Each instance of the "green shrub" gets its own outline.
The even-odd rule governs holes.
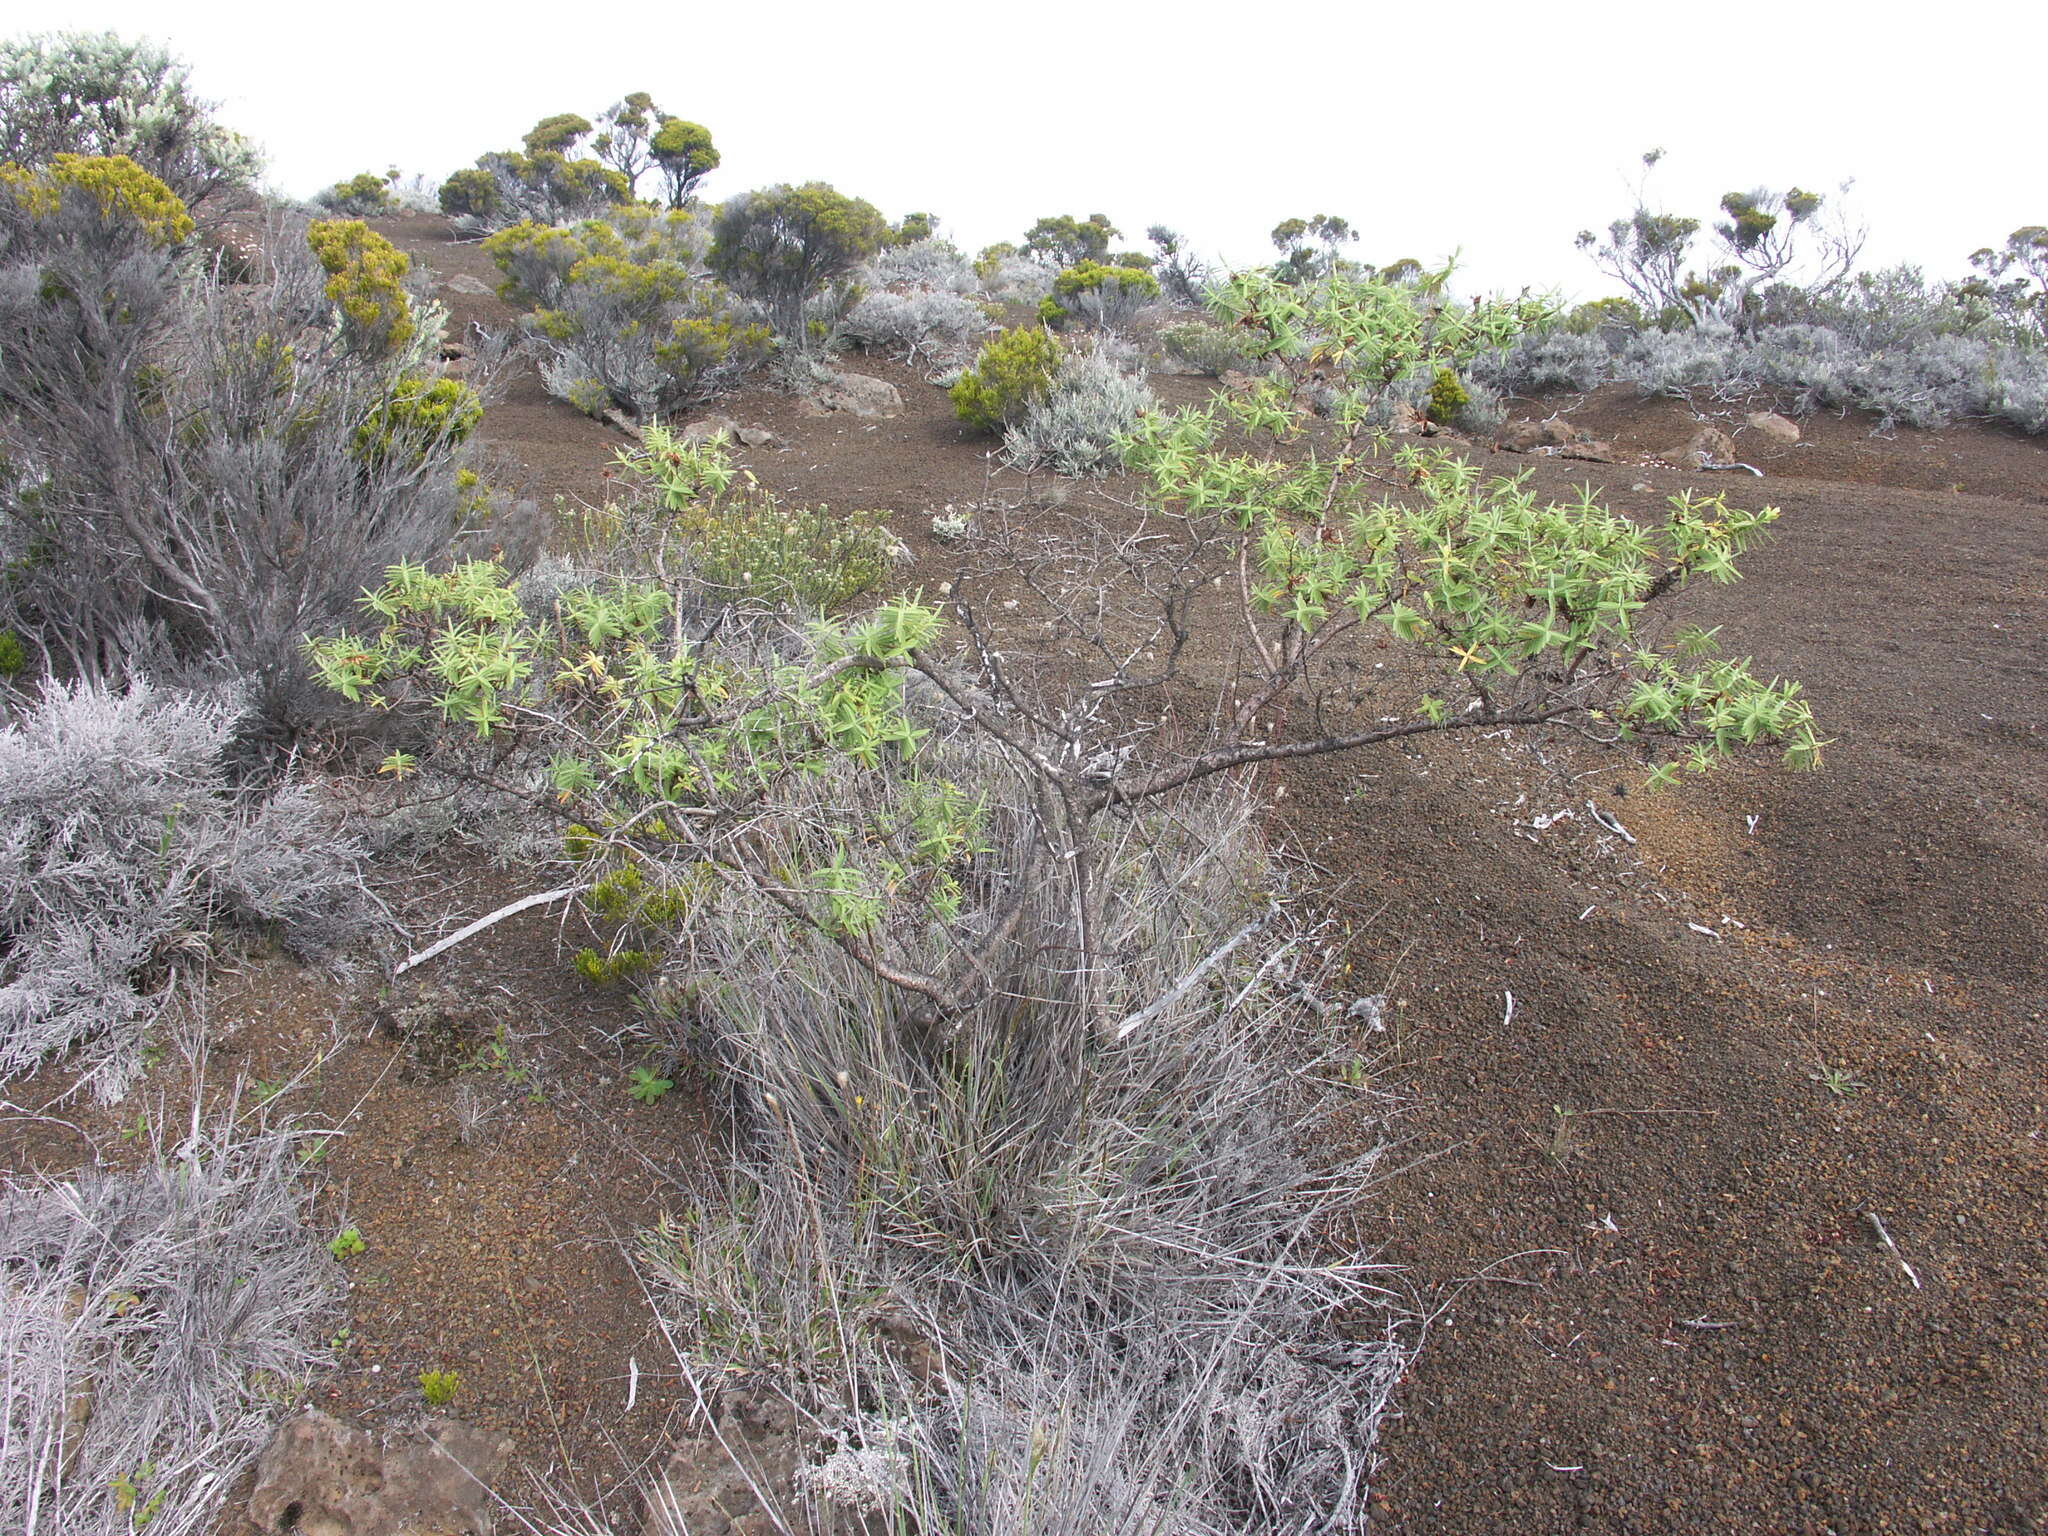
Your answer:
[[[1236,334],[1221,327],[1201,321],[1189,321],[1160,330],[1158,339],[1169,358],[1199,373],[1214,376],[1233,371],[1256,371],[1259,364]]]
[[[456,170],[441,186],[438,196],[442,212],[451,217],[488,222],[498,213],[502,205],[497,190],[497,180],[491,171],[478,167]]]
[[[683,538],[685,552],[699,579],[723,597],[815,612],[829,611],[880,584],[897,546],[881,511],[857,510],[841,520],[824,508],[787,507],[747,476],[736,474],[720,442],[682,442],[667,429],[651,422],[643,431],[643,452],[622,454],[617,465],[627,476],[653,490],[671,516],[670,527]]]
[[[465,440],[482,419],[484,408],[481,396],[466,384],[449,377],[427,378],[409,377],[398,381],[387,398],[373,410],[356,435],[356,450],[364,458],[386,463],[394,458],[417,463],[439,451],[455,447]]]
[[[1455,371],[1447,367],[1440,367],[1436,371],[1428,394],[1427,415],[1431,421],[1447,425],[1455,422],[1470,403],[1470,397]]]
[[[145,244],[162,250],[176,246],[191,236],[194,226],[183,201],[162,181],[125,156],[94,157],[61,153],[45,168],[29,169],[13,164],[0,164],[0,193],[11,197],[18,215],[45,225],[54,225],[69,210],[95,209],[101,234],[139,234]]]
[[[773,339],[767,328],[749,319],[720,285],[694,270],[703,242],[698,222],[687,212],[621,210],[609,221],[589,220],[564,229],[523,222],[488,238],[484,247],[507,277],[500,292],[508,301],[538,306],[526,325],[530,341],[543,353],[542,380],[551,392],[594,417],[615,404],[647,420],[684,409],[732,386],[769,355]]]
[[[18,635],[12,629],[0,630],[0,678],[11,682],[29,669],[30,661],[27,651]]]
[[[1085,261],[1061,271],[1054,281],[1054,292],[1040,304],[1040,319],[1058,329],[1074,322],[1102,329],[1120,329],[1127,324],[1146,303],[1159,297],[1160,283],[1148,271],[1135,267]]]
[[[845,196],[823,182],[797,186],[779,185],[733,198],[720,207],[715,220],[709,266],[732,290],[767,306],[774,331],[782,340],[807,347],[811,340],[808,311],[820,298],[827,298],[833,321],[859,297],[850,274],[883,246],[891,231],[879,211],[866,201]]]
[[[410,268],[409,258],[360,220],[314,222],[307,230],[307,242],[329,277],[324,292],[342,316],[344,333],[351,346],[371,357],[389,357],[413,337],[414,328],[411,307],[401,281]]]
[[[320,206],[339,215],[358,218],[376,216],[390,212],[396,206],[385,177],[366,172],[336,184],[318,195],[315,200]]]
[[[978,430],[996,433],[1019,422],[1032,402],[1048,394],[1061,362],[1062,350],[1056,337],[1041,327],[1021,327],[1008,331],[984,345],[972,366],[952,387],[950,395],[959,420]]]

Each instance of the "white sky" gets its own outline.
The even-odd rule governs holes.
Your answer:
[[[1537,286],[1585,296],[1608,289],[1571,241],[1626,211],[1640,152],[1665,148],[1652,199],[1673,211],[1708,218],[1721,192],[1761,184],[1829,191],[1853,177],[1850,207],[1871,230],[1865,265],[1912,259],[1940,277],[1965,271],[1968,252],[2048,216],[2041,115],[2048,7],[2039,0],[1887,8],[1805,0],[1491,5],[1260,0],[1224,5],[906,3],[596,6],[444,3],[340,6],[74,0],[57,7],[0,0],[0,37],[61,27],[164,38],[194,65],[195,85],[268,152],[272,185],[300,197],[351,173],[393,165],[439,178],[560,110],[592,117],[629,90],[650,90],[661,108],[710,127],[724,162],[703,188],[711,199],[778,181],[825,180],[894,216],[929,207],[969,253],[1052,213],[1106,212],[1137,248],[1149,223],[1169,223],[1212,258],[1268,260],[1267,231],[1282,218],[1328,211],[1353,221],[1362,260],[1463,252],[1461,289]]]

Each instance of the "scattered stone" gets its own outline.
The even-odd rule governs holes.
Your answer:
[[[729,440],[742,446],[754,448],[781,447],[781,439],[770,429],[741,425],[728,416],[715,414],[697,419],[681,429],[679,435],[684,441],[700,442],[722,431]]]
[[[1392,406],[1391,419],[1391,429],[1395,434],[1408,435],[1426,430],[1426,419],[1414,406],[1404,401],[1398,401]]]
[[[1590,440],[1570,443],[1559,448],[1558,456],[1568,459],[1599,463],[1617,463],[1615,450],[1606,442]]]
[[[1685,444],[1666,450],[1657,456],[1685,468],[1700,468],[1713,464],[1725,464],[1735,459],[1736,451],[1733,441],[1726,433],[1715,427],[1701,426]]]
[[[1775,412],[1752,412],[1745,418],[1747,426],[1780,446],[1791,446],[1801,442],[1802,429],[1791,420]]]
[[[469,274],[459,274],[443,280],[442,286],[456,292],[473,295],[490,296],[495,292],[489,285]]]
[[[609,407],[602,413],[602,420],[624,435],[637,441],[642,437],[641,429],[635,421],[618,407]]]
[[[249,1521],[264,1536],[493,1536],[496,1508],[489,1489],[502,1475],[513,1448],[508,1438],[447,1418],[431,1419],[423,1430],[388,1431],[381,1438],[314,1408],[284,1423],[258,1461],[256,1485],[248,1506]]]
[[[866,419],[892,418],[902,412],[904,404],[900,391],[893,385],[884,380],[861,374],[826,372],[806,397],[807,414],[843,413]]]
[[[1523,420],[1507,423],[1496,437],[1496,447],[1506,451],[1525,453],[1544,447],[1566,448],[1579,441],[1582,435],[1567,422],[1557,416],[1540,421]]]

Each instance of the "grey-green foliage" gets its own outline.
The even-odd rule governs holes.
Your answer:
[[[1141,375],[1133,376],[1119,366],[1113,347],[1100,341],[1088,349],[1065,352],[1049,392],[1029,402],[1020,421],[1005,432],[1004,451],[1013,466],[1027,471],[1047,469],[1067,477],[1105,473],[1120,463],[1117,442],[1156,401]]]
[[[33,1069],[54,1053],[85,1043],[91,1082],[106,1097],[119,1097],[139,1069],[143,1034],[165,1001],[160,966],[169,945],[201,943],[216,921],[270,929],[303,957],[322,956],[359,930],[362,896],[352,842],[304,787],[239,792],[229,780],[224,760],[244,710],[233,696],[51,682],[19,718],[0,729],[0,927],[10,942],[0,965],[0,1083]]]
[[[261,159],[250,141],[213,120],[214,104],[192,94],[189,66],[153,40],[126,40],[111,32],[23,36],[0,44],[0,161],[45,165],[58,153],[129,157],[171,188],[198,218],[218,193],[249,184],[260,169]]]
[[[61,1179],[12,1176],[0,1188],[0,1359],[7,1361],[7,1389],[0,1413],[0,1527],[32,1536],[188,1536],[214,1529],[232,1487],[323,1357],[318,1343],[338,1290],[335,1266],[306,1225],[308,1197],[289,1135],[206,1126],[179,1142],[156,1142],[132,1171],[88,1169]]]

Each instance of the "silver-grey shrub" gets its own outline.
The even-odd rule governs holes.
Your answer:
[[[950,289],[913,288],[905,290],[885,289],[869,291],[845,317],[841,334],[876,349],[901,353],[913,362],[923,359],[942,364],[966,362],[989,329],[989,315],[981,304]]]
[[[1004,454],[1013,466],[1026,471],[1050,470],[1067,477],[1107,473],[1121,462],[1116,442],[1156,400],[1140,376],[1128,375],[1118,364],[1112,349],[1099,343],[1086,350],[1070,350],[1062,360],[1049,393],[1030,402],[1021,421],[1004,434]]]
[[[395,561],[426,559],[446,549],[479,500],[456,482],[477,401],[438,373],[439,315],[414,305],[414,335],[387,354],[354,345],[339,325],[302,218],[278,216],[264,235],[261,280],[230,286],[211,265],[151,239],[130,220],[101,217],[90,198],[67,197],[56,215],[38,218],[0,198],[0,554],[10,571],[0,597],[5,622],[37,644],[61,671],[117,676],[127,661],[115,642],[125,629],[153,629],[179,663],[215,665],[246,682],[265,725],[289,726],[305,704],[300,640],[351,616],[357,595]],[[404,403],[454,390],[465,412],[407,415]]]
[[[219,920],[272,929],[296,954],[316,959],[358,932],[362,898],[353,845],[305,788],[290,785],[265,793],[236,791],[223,761],[246,711],[232,696],[51,682],[19,719],[0,730],[0,928],[8,942],[0,967],[0,1082],[33,1069],[53,1053],[88,1044],[87,1081],[104,1097],[119,1097],[139,1070],[144,1031],[164,1002],[161,970],[169,948],[201,940]]]
[[[872,287],[918,288],[937,290],[969,297],[981,292],[982,283],[971,262],[947,240],[932,238],[903,245],[886,247],[870,260],[863,280]]]
[[[185,1536],[211,1530],[234,1484],[322,1356],[317,1340],[339,1287],[333,1261],[306,1225],[308,1201],[290,1136],[269,1132],[245,1136],[218,1127],[199,1129],[127,1173],[92,1168],[62,1180],[14,1177],[0,1187],[0,1357],[7,1367],[0,1421],[0,1528],[30,1536]]]

